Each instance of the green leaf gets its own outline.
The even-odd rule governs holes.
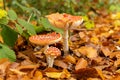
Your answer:
[[[38,33],[45,31],[44,27],[42,26],[35,26],[35,30],[37,34]]]
[[[8,24],[8,20],[5,16],[4,18],[0,19],[0,24]]]
[[[3,40],[5,43],[6,44],[9,46],[13,47],[16,41],[18,36],[17,32],[16,32],[9,27],[5,25],[1,25],[2,27],[1,35],[3,39]]]
[[[17,19],[17,15],[15,11],[13,10],[8,10],[8,15],[11,21],[12,20],[16,20]]]
[[[82,17],[84,21],[88,21],[88,19],[89,21],[88,16],[82,16]]]
[[[90,29],[94,28],[94,22],[92,21],[88,21],[84,23],[86,28],[86,29]]]
[[[34,26],[31,24],[22,19],[18,19],[18,23],[22,26],[28,31],[29,35],[35,35],[36,34]]]
[[[63,32],[63,30],[55,27],[51,25],[47,18],[41,18],[41,22],[45,29],[51,29],[57,32],[62,34]]]
[[[23,30],[21,26],[16,23],[15,26],[16,24],[16,28],[19,34],[22,34],[23,32]]]
[[[8,58],[9,60],[13,62],[14,61],[16,60],[16,56],[14,51],[12,50],[7,46],[0,43],[0,59],[4,58]]]

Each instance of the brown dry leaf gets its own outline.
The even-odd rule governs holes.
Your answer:
[[[102,79],[96,78],[89,78],[86,80],[100,80]]]
[[[111,53],[111,52],[108,47],[102,47],[101,49],[105,56],[109,56]]]
[[[48,67],[42,72],[61,72],[61,71],[55,68],[49,67]]]
[[[0,59],[0,78],[4,78],[4,77],[6,74],[7,67],[9,67],[10,63],[11,65],[10,61],[7,60],[9,59],[7,59],[3,58],[5,59]]]
[[[37,70],[34,75],[34,76],[33,80],[40,80],[44,77],[43,76],[42,72]]]
[[[67,55],[64,60],[65,62],[69,62],[73,64],[76,64],[76,60],[75,57],[74,57],[71,55]]]
[[[55,60],[54,62],[54,66],[55,64],[57,66],[65,69],[69,67],[68,66],[64,61],[60,60]]]
[[[22,36],[19,36],[16,42],[16,46],[18,46],[23,45],[25,40],[24,39]]]
[[[120,52],[118,51],[114,52],[113,51],[110,55],[110,58],[115,58],[113,57],[120,58]]]
[[[78,50],[81,54],[85,55],[89,58],[91,59],[97,57],[98,56],[97,51],[97,50],[92,47],[82,46],[84,47],[80,47]]]
[[[76,71],[80,70],[78,69],[86,68],[88,65],[88,63],[84,58],[80,58],[77,62],[75,68]]]
[[[18,67],[17,69],[20,70],[31,69],[35,69],[39,67],[39,64],[34,64],[36,65],[23,65]]]
[[[76,75],[77,80],[81,80],[79,79],[83,80],[81,79],[85,80],[89,78],[97,78],[99,76],[95,68],[81,68],[83,69],[79,69],[79,70],[75,72],[75,77]]]

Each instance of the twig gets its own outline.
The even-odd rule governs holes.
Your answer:
[[[3,0],[3,7],[5,11],[6,9],[6,0]]]

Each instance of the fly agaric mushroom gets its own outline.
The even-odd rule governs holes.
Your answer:
[[[54,60],[56,57],[61,55],[61,52],[58,48],[54,47],[50,46],[52,47],[50,47],[47,49],[46,49],[44,53],[45,53],[47,62],[48,63],[48,67],[53,67]]]
[[[64,30],[63,39],[63,47],[64,53],[66,56],[69,52],[68,38],[69,37],[68,34],[68,30],[70,27],[74,27],[78,26],[83,22],[83,18],[80,16],[73,16],[69,14],[63,13],[64,14],[54,13],[46,16],[51,24],[56,27],[60,28]]]
[[[62,37],[61,34],[54,32],[51,33],[38,35],[34,35],[30,37],[29,36],[29,41],[34,44],[38,45],[45,46],[45,50],[46,49],[50,46],[47,45],[53,44],[61,40]]]

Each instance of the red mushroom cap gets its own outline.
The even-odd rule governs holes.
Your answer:
[[[72,23],[71,27],[72,26],[78,26],[83,22],[83,18],[80,16],[75,16],[68,14],[64,13],[62,14],[56,13],[54,13],[46,16],[52,25],[59,28],[65,29],[66,25],[66,23]]]
[[[41,45],[46,45],[53,44],[61,40],[62,37],[61,34],[54,32],[51,33],[39,35],[34,35],[30,37],[29,36],[29,41],[34,44]]]
[[[61,52],[58,48],[54,47],[50,46],[52,47],[50,47],[44,52],[46,55],[55,56],[60,56],[61,54]]]

